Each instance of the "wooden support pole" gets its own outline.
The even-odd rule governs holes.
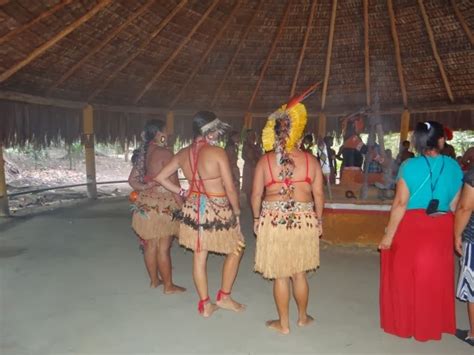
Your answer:
[[[321,110],[324,110],[325,106],[328,86],[330,72],[332,53],[333,42],[335,26],[337,10],[337,0],[332,0],[332,10],[330,24],[328,39],[327,53],[326,57],[325,70],[323,86],[321,98]]]
[[[3,155],[3,148],[1,144],[0,145],[0,217],[10,216],[9,215],[8,197],[7,190],[5,172],[5,165]]]
[[[173,111],[168,111],[166,117],[166,131],[168,135],[170,135],[174,134],[174,124],[175,120],[174,113]]]
[[[214,0],[188,34],[181,42],[171,55],[158,69],[152,76],[151,78],[135,98],[134,103],[138,103],[145,94],[153,85],[160,76],[168,67],[175,59],[181,51],[186,45],[190,40],[197,30],[201,25],[207,18],[212,11],[217,5],[220,0]]]
[[[371,105],[371,100],[370,77],[370,64],[369,41],[369,21],[368,10],[369,0],[363,0],[364,24],[364,48],[365,70],[365,78],[366,100],[366,105],[369,106]]]
[[[294,96],[295,94],[298,79],[301,67],[304,57],[309,37],[311,30],[314,17],[316,12],[317,0],[313,0],[309,15],[308,17],[306,29],[297,65],[290,92],[290,98]]]
[[[29,29],[37,23],[53,14],[72,2],[72,0],[64,0],[42,13],[40,15],[24,24],[16,28],[11,31],[0,37],[0,45],[7,41],[11,39],[15,36]],[[0,5],[2,5],[1,2],[0,0]]]
[[[237,12],[241,4],[241,0],[237,0],[233,8],[228,16],[226,20],[221,26],[217,34],[214,35],[212,40],[203,54],[201,55],[199,60],[196,64],[190,75],[187,76],[187,80],[181,88],[178,93],[172,101],[170,107],[173,108],[178,102],[187,87],[194,78],[201,67],[201,66],[207,59],[216,44],[221,38]]]
[[[92,199],[97,199],[96,173],[95,158],[94,140],[93,117],[93,110],[92,106],[88,105],[83,109],[83,143],[85,151],[86,172],[87,184],[87,189],[88,197]]]
[[[89,51],[87,53],[83,58],[76,63],[57,80],[54,83],[47,91],[47,95],[48,94],[63,83],[75,73],[91,58],[102,49],[109,43],[124,29],[137,18],[143,14],[153,3],[156,0],[148,0],[145,4],[141,6],[138,10],[130,15],[121,25],[117,27],[111,32],[96,46]]]
[[[187,2],[189,0],[181,0],[169,14],[160,22],[158,26],[149,37],[142,42],[138,49],[134,50],[132,55],[128,58],[116,68],[105,79],[101,81],[100,85],[92,91],[91,95],[88,98],[89,103],[110,84],[116,76],[139,56],[148,46],[154,38],[156,38],[167,25],[175,16]]]
[[[248,111],[251,111],[259,90],[261,83],[262,82],[272,58],[274,52],[279,38],[282,32],[288,16],[291,3],[291,0],[288,0],[286,7],[275,36],[271,45],[271,47],[268,53],[258,79],[252,95],[248,105]]]
[[[246,28],[242,36],[241,37],[236,49],[230,62],[227,66],[227,69],[214,94],[211,102],[210,107],[214,107],[217,99],[225,82],[233,67],[235,61],[250,31],[257,16],[260,11],[263,4],[263,0],[260,1],[250,20],[247,24],[245,28]]]
[[[30,63],[49,49],[62,39],[86,22],[95,15],[101,10],[110,4],[111,0],[103,0],[99,2],[91,9],[85,14],[62,30],[50,39],[35,49],[25,58],[19,61],[2,73],[0,75],[0,83],[5,81],[21,69]]]
[[[465,20],[464,16],[462,14],[459,10],[455,1],[456,0],[451,0],[451,3],[456,16],[468,38],[472,46],[473,44],[474,46],[474,37],[468,25]]]
[[[396,26],[392,0],[387,0],[387,4],[390,21],[391,31],[395,52],[395,56],[397,69],[400,85],[402,96],[404,108],[407,108],[408,104],[407,94],[402,65],[400,47]]]
[[[408,136],[410,121],[410,113],[409,111],[405,109],[402,114],[401,119],[400,139],[400,147],[402,143],[402,142],[406,140],[407,140]]]
[[[440,57],[438,51],[434,36],[429,20],[423,1],[424,0],[418,0],[418,2],[429,38],[433,54],[434,57],[438,65],[442,80],[446,90],[448,96],[450,101],[454,103],[454,97],[450,85],[447,75],[445,71],[444,66]]]
[[[252,129],[253,117],[251,112],[246,112],[244,116],[244,129]]]
[[[319,114],[318,121],[318,126],[317,137],[325,138],[327,131],[326,126],[327,128],[327,117],[325,113],[324,112],[320,112]]]

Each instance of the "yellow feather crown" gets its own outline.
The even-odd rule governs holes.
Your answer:
[[[298,103],[290,109],[286,111],[286,105],[284,105],[279,109],[270,115],[262,132],[262,140],[264,151],[270,151],[276,149],[275,144],[276,140],[275,133],[275,128],[276,120],[285,117],[290,120],[290,125],[289,136],[285,145],[285,150],[289,151],[295,147],[303,135],[307,121],[307,112],[305,107],[302,103]]]

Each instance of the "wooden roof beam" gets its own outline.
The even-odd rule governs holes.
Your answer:
[[[186,4],[188,0],[181,0],[167,16],[160,22],[158,26],[149,37],[142,42],[138,49],[135,50],[132,55],[125,60],[125,61],[112,71],[112,73],[105,78],[98,87],[94,89],[92,93],[89,95],[88,100],[89,101],[93,100],[98,95],[110,84],[119,73],[129,65],[146,49],[153,39],[157,37],[161,32],[175,16],[182,8]]]
[[[441,77],[450,101],[454,103],[454,97],[451,89],[449,80],[445,71],[445,69],[441,59],[439,55],[433,32],[427,14],[426,9],[424,5],[423,0],[418,0],[418,2],[420,9],[425,25],[429,38],[434,57],[437,63],[438,67],[440,71]]]
[[[54,83],[47,91],[47,96],[53,90],[59,86],[63,83],[82,67],[90,58],[101,50],[109,43],[123,30],[132,22],[141,15],[153,4],[155,0],[148,0],[145,4],[140,7],[137,11],[133,13],[119,26],[114,29],[107,37],[91,50],[79,61],[75,64],[65,73],[57,80]]]
[[[321,110],[324,111],[326,101],[328,85],[329,81],[330,69],[331,65],[332,51],[334,35],[336,18],[337,10],[337,0],[332,0],[332,8],[330,24],[328,39],[328,43],[326,59],[323,87],[321,97]]]
[[[227,69],[214,94],[210,106],[214,107],[215,103],[228,76],[233,67],[235,61],[251,29],[256,18],[262,7],[264,1],[260,0],[260,1],[251,18],[246,26],[244,33],[242,35],[234,53],[231,60],[227,66]]]
[[[269,51],[266,58],[255,87],[253,93],[249,102],[247,111],[250,112],[252,108],[260,87],[261,83],[262,82],[272,58],[274,52],[279,38],[282,32],[288,16],[290,7],[292,0],[288,0],[276,34],[274,38]]]
[[[301,67],[304,57],[309,37],[311,30],[314,17],[316,12],[317,0],[313,0],[308,18],[307,23],[306,29],[303,41],[297,65],[290,92],[290,98],[294,96],[295,94],[298,79]]]
[[[21,69],[30,63],[62,39],[86,22],[95,15],[101,10],[105,7],[110,4],[111,0],[101,0],[91,9],[85,14],[62,30],[50,39],[35,49],[25,58],[16,63],[11,67],[5,71],[0,75],[0,83],[5,81]]]
[[[387,0],[387,4],[390,21],[391,30],[392,38],[394,43],[396,64],[402,96],[403,103],[404,107],[408,106],[407,92],[404,78],[402,62],[401,57],[400,46],[396,26],[392,0]]]
[[[172,108],[175,106],[190,83],[194,78],[199,70],[201,66],[208,57],[211,52],[218,41],[222,36],[225,32],[231,21],[239,8],[241,4],[241,0],[237,0],[237,1],[224,24],[221,27],[218,33],[213,36],[213,40],[211,42],[204,53],[200,57],[200,59],[196,65],[186,81],[180,90],[171,103],[170,108]]]
[[[29,21],[0,37],[0,45],[9,40],[13,37],[29,29],[37,23],[53,14],[72,2],[72,0],[64,0],[49,9],[45,11],[35,18]],[[0,4],[1,5],[8,3],[8,1]]]
[[[471,31],[467,23],[466,22],[464,17],[457,6],[455,0],[451,0],[452,7],[458,20],[459,21],[471,44],[472,45],[474,45],[474,39]]]
[[[370,63],[369,40],[369,21],[368,10],[369,0],[363,0],[364,25],[364,48],[365,70],[365,78],[366,100],[366,105],[369,106],[371,105],[371,100],[370,77]]]
[[[134,103],[138,103],[145,94],[153,85],[159,77],[168,67],[174,60],[181,51],[190,40],[194,34],[200,26],[206,19],[212,11],[216,6],[220,0],[214,0],[199,20],[194,26],[189,33],[181,42],[171,55],[158,69],[144,87],[134,99]]]

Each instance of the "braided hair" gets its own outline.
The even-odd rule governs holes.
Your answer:
[[[150,144],[154,139],[158,132],[163,132],[165,125],[164,121],[157,119],[153,119],[148,121],[145,125],[142,136],[143,142],[138,148],[134,150],[132,156],[131,161],[138,173],[140,182],[144,182],[144,178],[146,175],[146,158],[148,150]]]

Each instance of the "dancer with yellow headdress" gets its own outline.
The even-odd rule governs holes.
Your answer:
[[[306,272],[315,269],[319,266],[319,238],[322,233],[322,215],[324,199],[323,192],[323,177],[320,165],[314,156],[297,148],[306,125],[307,117],[305,106],[299,103],[316,89],[316,84],[302,95],[292,100],[270,116],[264,129],[262,139],[266,153],[257,164],[254,179],[252,198],[252,206],[254,217],[254,230],[257,236],[255,270],[268,279],[274,279],[274,296],[279,316],[277,320],[268,321],[267,326],[283,334],[289,334],[289,316],[290,278],[293,286],[293,292],[298,308],[298,326],[305,326],[312,322],[313,318],[307,314],[308,290]]]

